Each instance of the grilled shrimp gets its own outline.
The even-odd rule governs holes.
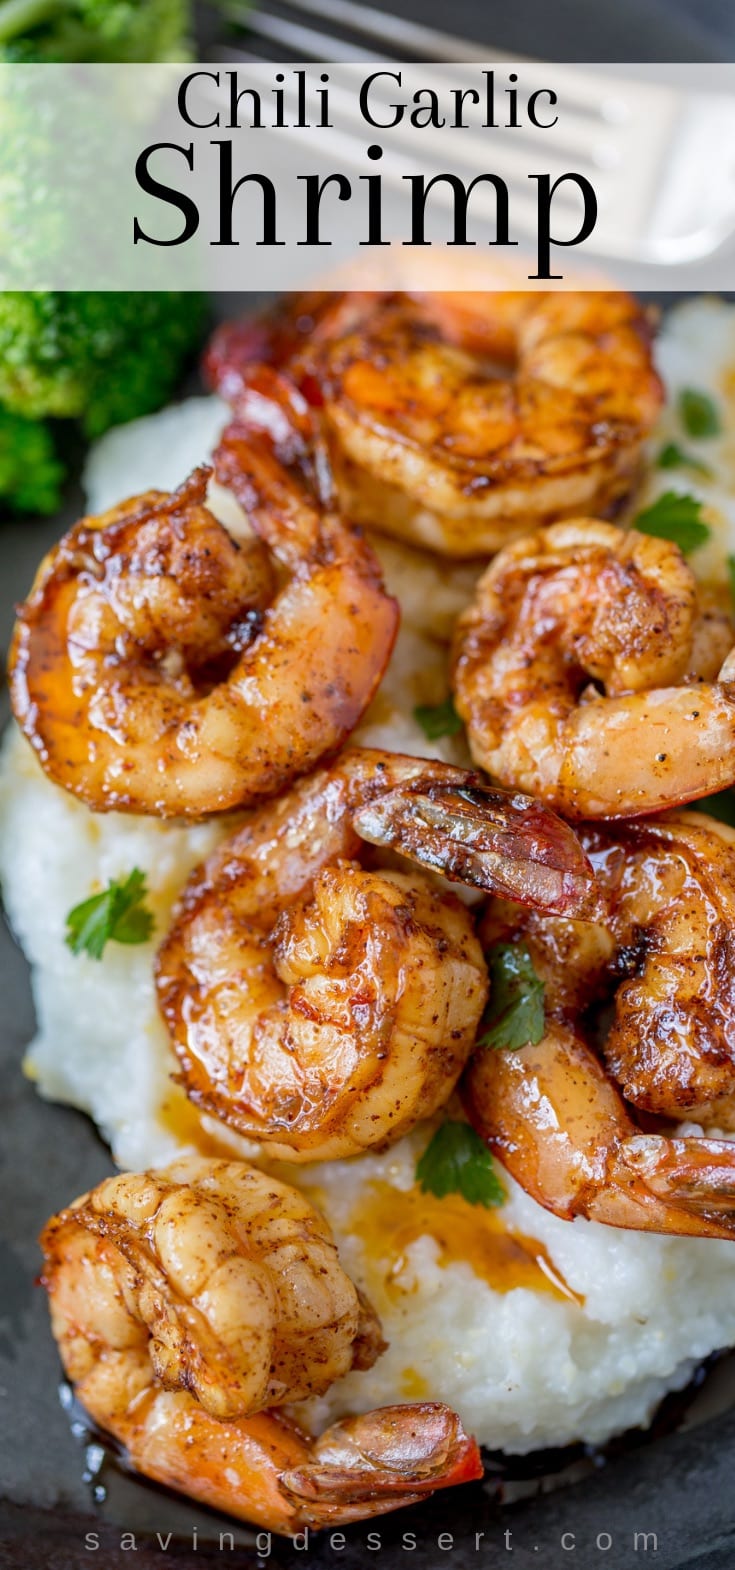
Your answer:
[[[223,394],[237,400],[255,357],[287,365],[309,396],[321,404],[342,506],[353,519],[456,558],[488,554],[535,526],[587,510],[601,512],[617,506],[637,480],[642,444],[662,407],[663,391],[651,362],[650,325],[636,302],[625,293],[498,294],[305,296],[268,319],[219,329],[205,363],[210,378]]]
[[[290,1160],[336,1159],[391,1142],[447,1101],[472,1048],[487,993],[486,970],[470,915],[452,894],[436,889],[422,873],[365,868],[357,859],[363,841],[396,849],[405,857],[444,874],[556,910],[584,910],[592,896],[591,872],[570,829],[528,799],[480,788],[475,777],[448,765],[356,748],[269,806],[255,810],[192,876],[157,958],[158,997],[190,1098],[244,1135],[266,1141],[272,1153]]]
[[[150,493],[74,526],[43,563],[29,598],[19,611],[11,658],[13,711],[50,777],[96,809],[195,818],[271,796],[340,746],[368,706],[388,662],[397,625],[397,604],[385,593],[375,555],[324,499],[329,477],[322,463],[317,474],[304,457],[303,421],[309,416],[301,397],[280,378],[270,415],[278,404],[278,423],[270,434],[247,426],[243,414],[225,433],[215,457],[216,472],[244,505],[255,536],[235,541],[204,504],[210,472],[201,468],[173,495]],[[274,566],[287,581],[274,584]]]
[[[280,1407],[326,1388],[349,1368],[369,1369],[383,1348],[378,1319],[341,1268],[327,1223],[299,1192],[244,1163],[188,1158],[160,1171],[111,1177],[48,1222],[41,1237],[52,1324],[66,1373],[92,1420],[123,1446],[137,1471],[213,1507],[277,1532],[343,1522],[392,1510],[445,1486],[481,1476],[478,1451],[453,1413],[439,1404],[387,1408],[336,1424],[315,1441]]]
[[[591,1049],[571,1027],[551,1019],[540,1043],[517,1051],[478,1050],[469,1067],[463,1093],[471,1122],[518,1183],[541,1205],[566,1221],[581,1216],[619,1228],[735,1240],[735,1145],[722,1139],[640,1131],[617,1088]]]
[[[545,981],[547,1001],[553,1013],[567,1019],[613,996],[613,1011],[602,1045],[605,1062],[628,1102],[645,1112],[674,1121],[690,1120],[708,1126],[735,1130],[735,830],[698,811],[603,827],[590,825],[581,831],[582,842],[596,871],[603,920],[591,925],[558,917],[539,922],[531,912],[520,917],[537,971]]]
[[[587,828],[580,835],[597,874],[602,919],[592,923],[538,916],[501,903],[489,908],[484,938],[524,941],[545,987],[546,1027],[542,1040],[517,1052],[478,1050],[470,1066],[463,1091],[471,1118],[512,1174],[537,1200],[564,1218],[580,1215],[628,1228],[735,1238],[735,1143],[659,1128],[686,1120],[718,1128],[735,1128],[735,831],[702,814],[685,812],[646,822]],[[605,1068],[594,1050],[591,1008],[612,1013],[601,1047]],[[645,1115],[645,1133],[634,1121],[636,1108]]]
[[[676,544],[601,522],[580,519],[539,531],[505,548],[485,570],[472,605],[460,616],[455,639],[453,682],[457,709],[467,724],[473,759],[504,785],[532,792],[569,818],[618,818],[649,813],[709,794],[735,782],[735,674],[727,663],[735,634],[729,614],[698,583]]]

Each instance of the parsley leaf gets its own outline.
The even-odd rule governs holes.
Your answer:
[[[469,1124],[461,1121],[446,1121],[435,1132],[416,1166],[416,1178],[423,1191],[441,1197],[458,1192],[467,1202],[490,1208],[502,1205],[506,1197],[504,1188],[495,1170],[491,1155],[482,1139]]]
[[[709,395],[701,390],[690,388],[683,388],[679,393],[678,410],[683,425],[688,435],[695,439],[712,438],[721,432],[721,421],[717,405]]]
[[[154,929],[154,917],[144,904],[147,891],[145,874],[136,867],[124,881],[111,880],[106,890],[76,905],[68,914],[65,942],[75,955],[85,952],[99,961],[109,940],[125,944],[139,944],[147,941]]]
[[[700,811],[730,826],[735,827],[735,790],[729,788],[709,796],[687,804],[685,809]]]
[[[677,544],[684,555],[688,555],[710,538],[711,530],[700,518],[703,504],[690,494],[667,491],[650,506],[637,515],[633,525],[638,531],[654,537],[668,539]]]
[[[482,1023],[485,1028],[478,1038],[478,1046],[517,1050],[529,1044],[536,1044],[541,1040],[544,1030],[544,984],[536,974],[528,948],[523,944],[497,944],[486,955],[490,976],[490,998]]]
[[[662,469],[679,468],[677,467],[687,468],[698,473],[704,477],[709,477],[713,474],[711,467],[700,459],[684,450],[678,443],[672,441],[664,445],[657,458],[657,466]]]
[[[429,741],[456,735],[462,730],[463,722],[457,713],[451,696],[439,704],[431,706],[418,706],[414,708],[414,716]]]

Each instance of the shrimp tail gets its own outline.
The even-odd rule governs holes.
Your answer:
[[[484,1471],[477,1442],[466,1434],[458,1416],[443,1404],[432,1402],[391,1406],[334,1423],[318,1439],[311,1439],[290,1416],[272,1408],[226,1426],[206,1414],[164,1405],[165,1398],[159,1391],[150,1410],[158,1414],[143,1438],[131,1425],[129,1458],[144,1475],[252,1524],[282,1534],[367,1520],[414,1504],[437,1490],[481,1479]],[[198,1469],[192,1474],[192,1433],[196,1436]]]
[[[646,1188],[659,1199],[672,1203],[717,1224],[720,1235],[735,1235],[735,1143],[727,1140],[696,1136],[669,1138],[654,1134],[638,1134],[622,1142],[617,1153],[624,1165],[645,1182]]]
[[[291,485],[296,481],[324,508],[336,505],[333,478],[326,445],[321,433],[318,418],[293,380],[266,363],[253,366],[233,406],[234,419],[224,436],[215,459],[223,483],[231,485],[246,508],[251,500],[237,462],[227,465],[228,434],[235,431],[256,449],[258,443],[273,455],[274,460],[289,477]]]
[[[516,1051],[478,1049],[471,1061],[461,1089],[470,1122],[513,1177],[544,1207],[566,1221],[581,1217],[615,1227],[673,1235],[731,1239],[735,1234],[735,1144],[722,1140],[643,1134],[637,1129],[618,1090],[591,1049],[565,1025],[551,1019],[541,1042]]]
[[[442,1403],[431,1402],[384,1407],[361,1416],[347,1418],[331,1426],[314,1444],[312,1460],[280,1475],[280,1487],[299,1514],[308,1514],[316,1524],[358,1519],[395,1510],[444,1488],[481,1479],[484,1471],[476,1441],[465,1433],[459,1417]]]
[[[454,881],[475,886],[507,899],[550,913],[583,918],[596,910],[596,888],[593,870],[575,834],[554,812],[527,796],[480,785],[469,775],[467,784],[458,787],[445,782],[408,784],[397,788],[359,809],[353,822],[360,837],[372,844],[399,848],[402,855]]]
[[[315,337],[323,335],[333,321],[342,319],[349,301],[351,318],[355,311],[354,301],[360,307],[363,296],[340,297],[332,292],[311,292],[292,297],[288,303],[281,299],[276,307],[260,315],[225,321],[216,328],[203,355],[201,369],[205,383],[223,399],[236,406],[252,383],[253,375],[264,366],[279,367],[288,365],[290,374],[296,372],[302,351],[313,348]],[[318,383],[312,376],[310,390],[313,397],[323,401]]]

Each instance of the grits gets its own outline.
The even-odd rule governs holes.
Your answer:
[[[450,1202],[444,1233],[436,1218],[442,1202],[421,1199],[412,1187],[415,1162],[429,1134],[423,1127],[388,1152],[336,1164],[277,1171],[308,1189],[335,1227],[345,1267],[378,1307],[389,1347],[369,1376],[352,1373],[301,1412],[315,1428],[339,1415],[402,1399],[438,1398],[452,1405],[483,1444],[516,1452],[578,1440],[598,1442],[630,1426],[647,1423],[664,1392],[683,1386],[706,1354],[735,1342],[735,1249],[731,1244],[618,1231],[581,1220],[568,1224],[550,1215],[505,1177],[507,1200],[501,1211],[463,1213],[463,1201]],[[226,821],[185,828],[121,815],[97,816],[45,779],[27,743],[11,728],[4,745],[0,775],[0,867],[9,917],[33,968],[38,1031],[25,1065],[43,1095],[84,1108],[99,1125],[120,1165],[140,1168],[166,1160],[181,1148],[253,1150],[190,1107],[171,1077],[175,1066],[155,1006],[151,968],[155,940],[138,948],[109,945],[101,962],[72,955],[64,943],[65,916],[75,903],[136,866],[146,871],[159,935],[186,875],[228,828]],[[376,539],[390,587],[403,603],[403,628],[384,684],[356,737],[361,742],[466,762],[460,738],[429,743],[412,715],[415,704],[439,702],[447,693],[446,644],[453,619],[472,589],[473,565],[449,568],[414,550]],[[650,453],[674,439],[712,464],[713,476],[650,467],[643,502],[670,488],[694,492],[706,505],[714,536],[694,561],[701,573],[720,577],[735,531],[735,308],[701,299],[672,312],[661,337],[659,361],[670,390],[686,384],[713,392],[726,426],[718,439],[695,445],[681,432],[671,405],[665,410]],[[101,510],[137,488],[173,485],[209,451],[227,411],[216,399],[196,399],[108,434],[93,452],[86,472],[90,510]],[[243,524],[218,498],[213,502],[235,529]]]

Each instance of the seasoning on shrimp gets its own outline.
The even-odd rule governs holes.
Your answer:
[[[207,374],[223,395],[238,402],[256,357],[287,365],[309,396],[321,405],[342,506],[355,520],[455,558],[487,554],[532,528],[582,512],[604,512],[618,505],[637,481],[643,444],[660,410],[664,392],[651,360],[651,328],[645,313],[628,294],[599,292],[550,294],[496,292],[467,294],[304,296],[256,324],[226,324],[216,335],[206,361]]]
[[[509,545],[491,563],[480,580],[472,605],[460,617],[455,638],[453,681],[456,707],[466,723],[473,759],[502,784],[531,792],[571,819],[631,817],[675,806],[717,791],[735,781],[735,673],[726,662],[735,640],[732,618],[715,593],[701,588],[676,544],[586,518],[558,524]]]
[[[235,541],[205,505],[209,471],[201,468],[172,496],[153,492],[75,525],[43,562],[29,598],[19,611],[11,658],[11,688],[14,712],[49,776],[98,811],[113,809],[169,817],[197,817],[269,797],[340,747],[368,706],[388,662],[397,625],[397,604],[386,594],[373,552],[330,506],[326,465],[320,462],[317,473],[302,456],[306,405],[280,377],[277,430],[269,435],[238,420],[225,434],[214,461],[245,504],[255,536]],[[287,580],[276,584],[274,565]]]
[[[612,974],[617,982],[612,1019],[603,1046],[606,1064],[629,1102],[644,1111],[674,1121],[685,1120],[720,1129],[735,1129],[735,830],[699,811],[584,831],[584,843],[597,869],[607,935],[614,945],[612,955],[601,950],[598,974],[588,958],[580,979],[594,993],[606,990]],[[569,986],[575,963],[573,951],[566,950],[563,968],[564,986]],[[580,931],[578,924],[551,921],[546,941],[558,930]]]
[[[270,1152],[291,1160],[336,1159],[391,1142],[446,1103],[472,1048],[487,994],[487,973],[470,914],[455,896],[435,887],[419,872],[368,869],[358,862],[361,840],[395,849],[419,865],[556,910],[586,911],[595,895],[590,870],[570,829],[527,799],[481,788],[473,775],[445,764],[354,748],[333,765],[256,812],[192,875],[156,961],[158,994],[188,1096],[244,1135],[267,1142]]]
[[[54,1335],[75,1394],[95,1422],[124,1446],[136,1470],[214,1508],[280,1533],[356,1520],[399,1508],[443,1487],[482,1476],[478,1450],[454,1413],[437,1402],[390,1407],[336,1423],[315,1441],[282,1408],[310,1393],[321,1392],[350,1368],[369,1369],[383,1348],[379,1322],[340,1265],[327,1223],[299,1192],[245,1163],[188,1158],[158,1171],[112,1177],[46,1223],[41,1239]]]
[[[598,874],[602,916],[596,924],[546,916],[499,904],[489,907],[483,935],[490,940],[523,941],[545,989],[546,1017],[542,1040],[516,1051],[477,1051],[464,1081],[465,1103],[474,1125],[518,1182],[540,1203],[567,1220],[578,1214],[621,1227],[710,1237],[735,1238],[735,1143],[670,1127],[686,1120],[718,1129],[735,1127],[735,1034],[731,1026],[735,974],[735,831],[701,813],[684,814],[582,830],[582,839]],[[597,1057],[593,1006],[612,1011]],[[635,1121],[636,1107],[646,1116],[645,1132]]]

